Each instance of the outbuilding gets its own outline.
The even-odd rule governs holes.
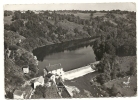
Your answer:
[[[46,70],[48,74],[49,73],[60,76],[61,78],[64,74],[64,72],[62,67],[60,63],[59,64],[51,65],[49,63],[49,66],[46,66]]]
[[[13,94],[13,98],[16,99],[24,99],[24,92],[20,90],[15,90]]]
[[[40,86],[38,85],[44,86],[44,80],[43,76],[38,77],[35,81],[34,80],[33,87],[35,90],[36,86]]]
[[[22,69],[24,74],[30,73],[29,72],[29,66],[23,66],[23,68]]]

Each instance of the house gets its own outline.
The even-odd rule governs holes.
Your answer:
[[[50,14],[52,14],[52,11],[49,11]]]
[[[33,87],[35,90],[36,86],[42,85],[41,86],[45,85],[44,84],[44,80],[43,76],[38,77],[36,80],[35,80],[33,84]]]
[[[23,68],[22,69],[24,74],[30,73],[29,72],[29,66],[23,66]]]
[[[49,15],[47,18],[48,19],[52,19]]]
[[[13,94],[13,98],[16,99],[24,99],[24,92],[20,90],[15,90]]]
[[[46,68],[47,73],[49,73],[53,74],[57,76],[63,77],[64,73],[63,69],[61,65],[61,64],[50,65],[50,63],[48,67],[47,65]]]
[[[11,49],[10,51],[8,47],[5,52],[5,59],[9,58],[11,54]]]
[[[49,81],[54,81],[52,82],[56,83],[55,79],[55,75],[50,73],[46,76],[49,78]]]

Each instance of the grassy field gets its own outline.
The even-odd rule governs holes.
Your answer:
[[[79,32],[81,32],[87,36],[89,36],[89,34],[85,31],[83,29],[83,25],[80,25],[73,22],[70,22],[66,20],[62,21],[61,21],[57,23],[57,27],[58,26],[62,27],[62,29],[68,30],[67,34],[72,34],[73,37],[76,33],[74,33],[74,29],[77,28]]]
[[[123,57],[119,57],[119,61],[121,69],[121,71],[125,71],[126,72],[130,70],[131,64],[132,63],[134,63],[135,67],[136,65],[136,56],[127,56]]]
[[[73,13],[69,12],[71,13],[63,12],[59,12],[57,13],[62,15],[64,14],[68,15],[66,14],[72,14],[77,17],[78,16],[82,19],[90,19],[90,13]]]
[[[126,19],[127,18],[127,14],[121,14],[123,15],[118,14],[114,14],[117,19],[119,18],[123,18]]]
[[[118,86],[119,90],[121,93],[122,94],[125,96],[134,96],[135,94],[135,90],[137,87],[137,77],[135,76],[131,76],[130,78],[130,82],[128,86],[127,88],[127,86],[123,84],[123,82],[127,82],[128,78],[129,77],[115,79],[104,84],[105,87],[110,88],[115,84]]]
[[[124,83],[123,85],[123,82],[127,82],[128,80],[128,76],[127,76],[123,78],[119,78],[109,81],[104,84],[105,87],[111,89],[113,85],[116,85],[119,90],[122,95],[123,93],[123,96],[133,96],[137,93],[135,91],[137,87],[137,76],[135,75],[136,76],[131,76],[130,78],[130,82],[128,86],[127,87]],[[121,71],[126,72],[128,72],[129,71],[131,66],[132,66],[133,63],[135,67],[136,65],[136,56],[126,56],[124,57],[120,57],[118,58],[119,60],[120,65],[119,65],[121,69]]]
[[[83,31],[83,25],[80,25],[73,22],[70,22],[66,20],[62,21],[61,21],[57,23],[57,26],[61,26],[63,29],[68,30],[74,30],[76,28],[82,31]]]
[[[4,17],[4,24],[11,24],[12,23],[11,18],[12,20],[12,16],[13,15]]]
[[[90,13],[72,13],[62,12],[58,12],[58,14],[72,14],[77,17],[78,16],[82,19],[90,19]],[[104,16],[106,13],[97,12],[93,14],[93,16],[94,18],[98,16],[99,17]]]
[[[84,97],[86,96],[85,90],[86,91],[90,92],[90,95],[94,97],[99,97],[101,94],[100,90],[95,86],[91,86],[90,82],[91,78],[95,77],[95,76],[99,74],[95,72],[96,73],[90,73],[81,77],[71,80],[67,80],[65,81],[65,85],[69,86],[73,86],[77,87],[80,91],[80,93],[78,93]]]
[[[55,24],[55,21],[53,20],[48,20],[47,18],[47,21],[53,25]]]
[[[100,17],[105,15],[106,13],[97,12],[93,14],[93,17],[98,17],[96,16]]]

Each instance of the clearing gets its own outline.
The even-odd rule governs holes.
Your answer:
[[[74,32],[74,29],[77,28],[79,32],[80,31],[84,33],[88,33],[87,32],[83,30],[83,25],[80,25],[73,22],[70,22],[66,20],[62,21],[61,21],[57,23],[57,26],[59,26],[66,30],[69,30]]]
[[[8,24],[8,25],[12,23],[11,18],[12,20],[12,15],[8,16],[4,16],[4,24]]]
[[[64,84],[68,86],[74,86],[80,90],[79,95],[81,95],[83,97],[90,97],[88,96],[87,95],[90,94],[91,97],[100,97],[102,94],[100,90],[95,86],[91,86],[90,81],[92,77],[94,77],[100,73],[94,72],[92,73],[90,73],[81,77],[73,79],[74,80],[66,80]],[[86,91],[89,92],[88,94],[86,92]]]
[[[132,62],[136,67],[136,56],[126,56],[124,57],[119,57],[119,61],[121,69],[121,71],[122,71],[126,72],[130,70],[131,65],[132,67]]]
[[[136,92],[137,84],[137,77],[135,76],[131,76],[130,78],[130,82],[127,87],[124,83],[123,85],[123,82],[127,82],[128,81],[128,77],[121,78],[115,79],[111,81],[105,83],[104,85],[106,88],[110,88],[115,84],[118,86],[119,90],[121,93],[122,94],[125,96],[133,96],[136,94],[135,90]]]
[[[104,15],[108,13],[97,12],[93,14],[94,19],[96,17],[100,17],[104,16],[106,16]]]
[[[65,15],[63,14],[67,15],[67,14],[71,15],[72,14],[77,17],[78,15],[80,18],[81,19],[90,19],[90,13],[83,13],[77,12],[79,13],[66,12],[57,12],[58,14]]]

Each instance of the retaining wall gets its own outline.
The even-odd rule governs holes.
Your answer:
[[[92,69],[90,65],[87,66],[83,67],[72,70],[68,71],[64,73],[64,79],[67,80],[72,80],[72,79],[80,77],[92,72],[96,71]]]

